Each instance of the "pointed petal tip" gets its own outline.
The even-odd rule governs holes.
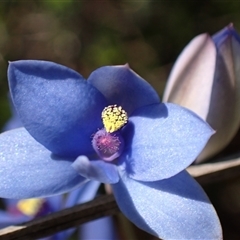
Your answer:
[[[233,36],[235,36],[237,34],[238,36],[238,33],[234,27],[233,23],[230,23],[230,24],[226,26],[223,30],[225,29],[226,32],[227,30],[228,35]]]
[[[194,113],[184,108],[174,104],[169,103],[165,104],[157,104],[144,107],[134,112],[134,116],[129,117],[131,125],[126,126],[123,134],[126,141],[126,148],[119,159],[120,170],[126,172],[130,178],[142,181],[155,181],[172,177],[190,165],[194,161],[204,148],[214,131],[205,121]]]
[[[26,62],[30,63],[28,62],[34,62],[34,60],[17,60],[15,61],[8,61],[9,65],[9,69],[11,67],[18,67],[20,65],[25,63]]]
[[[160,102],[159,97],[157,93],[147,81],[146,81],[130,68],[128,64],[124,65],[110,66],[104,66],[99,68],[92,72],[87,81],[100,91],[104,95],[107,100],[109,104],[117,104],[123,107],[129,116],[136,109],[142,106]]]
[[[130,63],[127,63],[120,65],[106,66],[102,66],[105,67],[112,67],[121,68],[127,70],[131,70],[131,68],[129,64]]]
[[[231,23],[224,28],[215,34],[214,34],[212,38],[216,45],[218,47],[223,44],[226,40],[233,37],[239,42],[240,42],[240,37],[238,33],[235,29],[233,23]]]
[[[212,135],[214,135],[217,131],[217,130],[212,129]]]
[[[122,65],[125,67],[129,69],[130,69],[130,67],[129,63],[124,64],[126,65]]]
[[[8,61],[8,65],[9,63],[8,68],[8,72],[10,68],[13,68],[11,67],[15,64],[13,63],[16,63],[16,61]]]
[[[231,29],[235,28],[234,27],[234,24],[232,22],[228,24],[230,25],[226,26]]]
[[[129,63],[125,63],[125,64],[114,65],[110,65],[99,67],[99,69],[104,68],[110,68],[108,67],[116,68],[131,69],[129,65]]]
[[[189,108],[190,109],[194,106],[198,105],[198,109],[197,113],[203,117],[206,115],[206,107],[201,105],[202,102],[206,102],[206,98],[210,98],[209,87],[211,85],[214,73],[214,69],[216,56],[216,48],[209,34],[203,33],[193,38],[190,42],[184,49],[179,56],[175,63],[168,79],[167,84],[165,88],[163,98],[163,102],[172,102]],[[202,98],[196,98],[196,94],[199,90],[199,86],[205,94],[200,96]],[[205,92],[202,88],[204,88]]]
[[[222,240],[222,234],[221,225],[215,210],[203,190],[198,184],[190,175],[184,171],[167,180],[144,183],[133,180],[124,176],[120,179],[119,183],[112,185],[114,195],[120,209],[134,224],[145,231],[162,239],[211,239]]]

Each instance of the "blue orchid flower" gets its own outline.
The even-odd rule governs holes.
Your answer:
[[[40,217],[50,213],[56,212],[66,208],[92,200],[97,194],[97,192],[100,186],[100,182],[94,181],[89,181],[79,188],[70,192],[66,194],[58,195],[46,198],[25,199],[21,200],[11,199],[2,199],[6,210],[0,210],[0,229],[11,225],[19,224],[23,222],[29,221],[37,217]],[[83,224],[78,228],[72,228],[59,233],[49,237],[41,238],[43,240],[65,240],[70,238],[72,234],[77,231],[78,235],[78,239],[90,240],[95,239],[114,240],[118,239],[114,225],[111,217],[105,217]],[[3,131],[6,131],[20,127],[22,127],[22,124],[14,107],[12,103],[11,98],[9,97],[12,116],[3,128]]]
[[[215,211],[204,192],[196,182],[184,169],[192,163],[201,151],[214,131],[200,118],[189,110],[170,103],[160,103],[160,99],[154,89],[143,79],[130,69],[128,65],[102,67],[94,71],[86,81],[80,74],[66,67],[51,62],[28,60],[9,63],[8,74],[11,94],[16,108],[23,124],[24,128],[9,131],[0,135],[0,196],[7,198],[23,198],[44,196],[62,193],[81,186],[88,179],[111,184],[117,203],[124,214],[135,224],[140,228],[163,239],[221,239],[222,235],[219,221]]]

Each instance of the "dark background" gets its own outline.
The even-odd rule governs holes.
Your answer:
[[[103,0],[90,0],[82,1],[64,0],[6,1],[0,0],[0,128],[8,120],[11,114],[9,108],[7,97],[8,89],[6,73],[8,62],[21,59],[38,59],[54,61],[72,68],[79,72],[86,78],[95,69],[104,65],[112,65],[129,63],[131,68],[152,84],[161,96],[171,67],[179,54],[192,38],[206,31],[211,35],[218,31],[230,23],[234,23],[235,28],[240,30],[240,1],[208,0],[195,1],[191,0],[159,0],[139,1]],[[220,214],[226,236],[225,239],[240,239],[239,229],[240,215],[240,184],[238,180],[227,183],[221,183],[206,189]]]
[[[95,69],[103,65],[125,64],[127,61],[133,69],[153,85],[161,95],[169,72],[173,63],[181,51],[192,38],[200,33],[207,32],[212,35],[231,22],[235,25],[236,29],[240,29],[240,1],[224,1],[204,0],[198,1],[186,0],[154,0],[145,1],[97,0],[78,1],[68,0],[48,0],[22,1],[0,0],[0,111],[0,126],[11,116],[7,106],[6,95],[8,90],[6,72],[8,61],[23,59],[38,59],[54,61],[70,67],[78,71],[86,78]]]

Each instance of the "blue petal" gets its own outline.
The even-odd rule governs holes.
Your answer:
[[[108,66],[102,67],[96,70],[89,76],[88,81],[100,91],[105,97],[108,101],[109,104],[117,104],[121,106],[125,109],[129,115],[136,109],[142,106],[146,105],[160,102],[158,95],[151,85],[130,69],[127,64],[123,66]]]
[[[28,60],[26,61],[19,61],[10,63],[8,73],[12,98],[23,124],[33,137],[52,152],[61,156],[76,157],[81,154],[85,154],[93,152],[91,144],[91,135],[96,132],[98,128],[102,127],[101,117],[101,112],[106,105],[106,101],[100,92],[89,84],[76,72],[66,67],[51,62]]]
[[[89,181],[87,182],[79,188],[75,190],[70,192],[67,196],[64,208],[68,208],[73,206],[77,204],[83,203],[91,200],[96,196],[98,189],[101,183],[96,181]],[[76,230],[76,228],[72,228],[62,232],[62,236],[61,236],[63,240],[68,239]],[[90,230],[93,231],[93,229]]]
[[[48,203],[49,209],[50,207],[51,212],[56,212],[62,209],[62,204],[64,197],[63,195],[57,195],[55,196],[50,197],[46,198],[45,197],[45,201]]]
[[[52,195],[65,192],[70,190],[81,184],[85,179],[76,173],[71,166],[72,162],[68,159],[64,159],[53,155],[45,148],[31,137],[27,131],[23,128],[18,128],[20,129],[13,130],[0,134],[0,196],[4,198],[29,198]]]
[[[74,206],[74,205],[86,202],[92,200],[96,195],[101,183],[98,181],[89,181],[87,182],[79,188],[75,190],[70,192],[67,197],[65,206],[66,208]]]
[[[80,156],[73,162],[72,166],[80,175],[86,178],[91,180],[95,180],[104,183],[117,183],[119,179],[118,171],[116,165],[115,165],[111,163],[105,162],[102,160],[90,160],[85,156]]]
[[[212,39],[216,45],[218,49],[219,48],[220,48],[224,41],[226,41],[226,39],[233,36],[233,37],[237,39],[238,42],[240,42],[240,37],[234,28],[232,24],[229,25],[215,34],[213,35]]]
[[[115,240],[117,239],[116,234],[116,230],[114,227],[114,223],[112,217],[104,217],[99,219],[80,225],[80,230],[79,239],[90,240]]]
[[[19,214],[21,215],[15,215],[11,214],[6,211],[4,211],[0,210],[0,229],[8,226],[17,224],[27,221],[31,220],[31,218],[27,216],[22,214],[23,215]]]
[[[7,209],[15,208],[17,203],[18,203],[19,200],[17,199],[8,199],[2,198],[4,199],[0,199],[3,201],[4,205],[4,207],[5,205]]]
[[[221,227],[216,213],[204,192],[194,179],[190,177],[188,173],[184,171],[169,179],[153,182],[140,182],[130,179],[126,175],[116,184],[112,185],[116,200],[122,212],[135,224],[140,228],[162,239],[222,239]]]
[[[85,239],[83,240],[92,239],[102,239],[107,240],[116,239],[116,235],[115,233],[116,231],[114,227],[113,220],[111,217],[103,217],[105,218],[98,219],[81,225],[80,228],[79,239]],[[76,190],[69,193],[67,197],[66,203],[65,207],[69,207],[92,200],[96,195],[98,190],[101,183],[97,181],[90,181],[85,184]],[[62,239],[68,239],[68,238],[75,230],[76,229],[71,229],[67,231],[65,231],[65,238]]]
[[[119,160],[121,170],[126,171],[131,178],[144,181],[155,181],[171,177],[182,171],[194,161],[205,145],[213,132],[209,125],[192,112],[182,107],[172,104],[165,104],[161,103],[143,107],[134,112],[123,132],[125,140],[125,149]]]

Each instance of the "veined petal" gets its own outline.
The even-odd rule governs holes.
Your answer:
[[[158,95],[151,85],[130,69],[127,64],[122,66],[108,66],[102,67],[96,70],[89,76],[88,81],[100,91],[104,95],[107,100],[109,104],[116,104],[122,106],[124,110],[126,110],[129,115],[136,109],[143,106],[151,104],[160,102]]]
[[[210,127],[208,124],[191,111],[177,105],[169,103],[165,104],[163,103],[143,107],[135,111],[129,119],[129,122],[123,130],[123,136],[125,140],[125,148],[119,160],[120,169],[128,174],[128,176],[136,180],[149,181],[155,181],[171,177],[182,171],[194,161],[203,148],[214,131]]]
[[[14,129],[0,134],[0,196],[3,198],[31,198],[52,195],[69,191],[82,183],[85,179],[76,173],[71,166],[72,162],[70,159],[66,159],[55,156],[35,140],[30,135],[24,128]]]
[[[211,97],[209,104],[209,111],[205,120],[216,130],[216,134],[212,136],[206,147],[197,159],[197,162],[201,162],[205,160],[221,150],[231,141],[239,128],[240,122],[240,51],[240,37],[234,29],[231,24],[213,36],[213,40],[217,48],[217,59],[214,79]]]
[[[206,34],[201,34],[193,39],[185,48],[178,58],[172,70],[165,89],[163,99],[164,102],[172,102],[187,108],[195,112],[201,117],[205,120],[209,110],[209,103],[211,99],[211,95],[216,61],[216,48],[210,36]]]
[[[186,171],[184,171],[173,177],[165,180],[153,182],[139,182],[129,178],[125,174],[117,184],[112,185],[113,191],[117,202],[122,212],[135,224],[140,228],[162,239],[210,239],[218,240],[222,239],[221,227],[216,213],[204,192],[194,179],[190,177]]]
[[[86,178],[91,180],[95,180],[104,183],[114,183],[118,182],[119,178],[118,171],[116,165],[111,163],[106,162],[102,160],[90,160],[85,156],[80,156],[73,162],[72,166],[80,175]]]
[[[74,71],[61,65],[45,61],[25,60],[27,61],[18,61],[10,63],[8,71],[8,76],[10,84],[10,88],[14,103],[23,124],[33,137],[53,153],[61,156],[76,157],[81,154],[93,153],[91,143],[91,136],[98,128],[102,127],[101,117],[101,110],[106,106],[106,101],[101,93],[85,81],[81,75]]]

